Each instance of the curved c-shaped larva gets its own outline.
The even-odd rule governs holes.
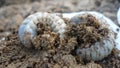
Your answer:
[[[35,37],[37,33],[36,32],[37,27],[37,23],[44,22],[42,23],[47,23],[51,28],[53,31],[54,32],[59,33],[60,34],[60,38],[63,38],[64,36],[64,34],[63,34],[65,31],[66,25],[62,19],[58,16],[57,15],[45,12],[44,13],[40,12],[38,12],[36,13],[31,15],[26,18],[22,23],[19,28],[19,32],[17,33],[19,33],[19,37],[23,45],[29,48],[32,46],[32,42],[31,42],[33,38],[34,37]]]
[[[119,51],[120,49],[120,27],[115,24],[112,20],[105,16],[101,13],[94,11],[81,11],[83,12],[78,12],[68,13],[64,13],[62,14],[63,18],[67,18],[70,19],[76,15],[84,14],[87,13],[91,14],[100,19],[101,19],[105,20],[107,24],[109,24],[110,29],[114,31],[116,33],[115,44],[117,46],[115,46]],[[118,25],[119,23],[120,25],[120,9],[119,7],[117,14]],[[76,19],[78,19],[77,17]],[[120,55],[119,54],[119,56],[120,56]]]
[[[93,15],[91,16],[95,17],[96,20],[100,23],[102,28],[104,28],[104,27],[109,29],[108,33],[109,34],[100,41],[93,44],[92,45],[91,47],[85,48],[77,48],[76,51],[76,55],[83,59],[88,60],[92,60],[97,61],[102,59],[108,56],[111,52],[114,47],[115,43],[114,44],[115,40],[115,35],[111,29],[109,25],[110,24],[107,24],[105,19],[97,17],[98,16],[94,16],[94,14],[86,13],[82,13],[84,14],[79,14],[73,17],[72,17],[70,21],[75,23],[79,23],[84,22],[87,20],[87,16],[89,15]]]

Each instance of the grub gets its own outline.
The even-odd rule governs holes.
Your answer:
[[[100,41],[105,37],[108,35],[109,29],[104,27],[103,28],[99,21],[97,21],[97,19],[91,15],[87,14],[89,15],[87,16],[85,21],[81,22],[80,22],[76,24],[73,22],[70,23],[72,24],[67,24],[71,27],[68,27],[66,33],[65,34],[70,38],[75,37],[78,44],[78,47],[81,48],[85,48],[92,47],[90,46],[96,42],[99,42]]]

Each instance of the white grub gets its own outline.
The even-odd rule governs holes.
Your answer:
[[[36,13],[31,15],[26,18],[22,23],[19,28],[19,37],[23,45],[29,48],[31,48],[32,44],[31,42],[33,38],[34,37],[35,37],[37,33],[36,34],[37,24],[41,22],[46,23],[50,26],[54,33],[55,32],[60,34],[60,38],[63,38],[64,37],[65,27],[66,29],[66,24],[64,22],[64,20],[63,20],[58,16],[54,14],[45,12],[44,13],[40,12],[38,12]]]
[[[67,18],[70,19],[74,16],[77,15],[81,15],[87,13],[92,14],[92,15],[105,21],[107,21],[105,23],[109,24],[109,28],[113,31],[115,32],[113,33],[116,33],[115,43],[115,47],[119,50],[120,50],[120,27],[115,24],[112,20],[100,13],[95,11],[83,11],[81,12],[68,13],[64,13],[62,14],[63,18]],[[120,8],[119,8],[117,14],[117,18],[119,26],[120,24]]]
[[[101,27],[103,27],[104,29],[104,27],[109,29],[108,35],[100,41],[98,42],[97,42],[90,47],[88,48],[81,48],[83,49],[77,48],[76,53],[77,55],[83,59],[88,60],[92,60],[97,61],[102,59],[108,56],[111,52],[114,47],[115,43],[114,44],[115,35],[111,29],[108,23],[105,22],[107,21],[103,18],[100,18],[96,16],[93,15],[95,14],[86,13],[82,13],[84,14],[79,14],[73,17],[72,17],[70,21],[76,23],[85,22],[87,15],[89,15],[89,14],[95,17],[96,19],[97,20],[98,20],[101,25]]]

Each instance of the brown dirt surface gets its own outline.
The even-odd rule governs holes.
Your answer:
[[[120,5],[120,4],[119,0],[95,0],[97,1],[91,0],[48,0],[25,0],[28,2],[23,4],[23,0],[21,0],[20,4],[18,1],[12,2],[14,0],[9,0],[10,2],[4,2],[8,0],[1,0],[0,5],[1,6],[0,11],[0,68],[120,68],[120,56],[119,58],[116,54],[120,51],[117,51],[116,49],[112,51],[112,53],[107,57],[100,61],[94,62],[95,61],[85,62],[78,62],[76,58],[71,52],[76,44],[76,41],[73,41],[77,38],[72,38],[68,40],[60,40],[58,36],[59,35],[50,31],[52,30],[47,30],[43,32],[39,32],[41,31],[39,28],[40,25],[38,24],[38,30],[37,30],[39,35],[35,38],[33,39],[33,43],[35,46],[36,47],[32,49],[28,49],[21,44],[19,39],[18,36],[18,30],[19,26],[24,19],[29,15],[33,13],[38,11],[45,12],[73,12],[87,10],[93,10],[101,12],[111,19],[117,24],[116,14],[117,10]],[[51,39],[46,38],[46,34],[47,35],[50,34]],[[38,44],[43,41],[40,40],[43,40],[44,44],[46,44],[45,46],[43,45]],[[49,46],[47,45],[50,44],[55,44],[51,46]],[[48,42],[48,41],[52,41],[53,42]]]

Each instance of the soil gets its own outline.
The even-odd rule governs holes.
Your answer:
[[[120,5],[119,0],[96,0],[98,1],[90,0],[66,0],[57,1],[55,0],[39,0],[41,1],[36,0],[34,1],[32,0],[32,1],[22,4],[24,3],[14,3],[6,5],[6,4],[0,3],[1,4],[2,6],[0,9],[0,68],[120,68],[120,57],[117,56],[117,53],[120,52],[116,49],[113,50],[111,54],[107,57],[100,61],[81,62],[78,62],[76,58],[71,52],[74,48],[75,44],[76,46],[75,38],[72,38],[68,40],[60,40],[60,37],[59,39],[58,34],[51,32],[52,31],[48,28],[44,30],[44,33],[39,29],[41,25],[39,23],[38,26],[38,30],[37,30],[39,35],[33,39],[33,44],[36,45],[35,48],[29,49],[25,47],[21,44],[19,39],[18,36],[18,30],[19,26],[24,19],[29,15],[36,12],[36,11],[40,11],[45,12],[43,11],[50,12],[71,12],[87,10],[93,10],[101,12],[105,15],[110,18],[117,24],[117,20],[116,15],[117,10]],[[38,43],[43,42],[40,40],[44,40],[43,41],[45,45],[41,45]],[[51,38],[52,39],[49,39],[46,37],[49,33]],[[49,43],[52,46],[48,46]],[[58,44],[62,44],[60,45],[58,47]],[[54,45],[54,46],[52,45],[53,43]]]

